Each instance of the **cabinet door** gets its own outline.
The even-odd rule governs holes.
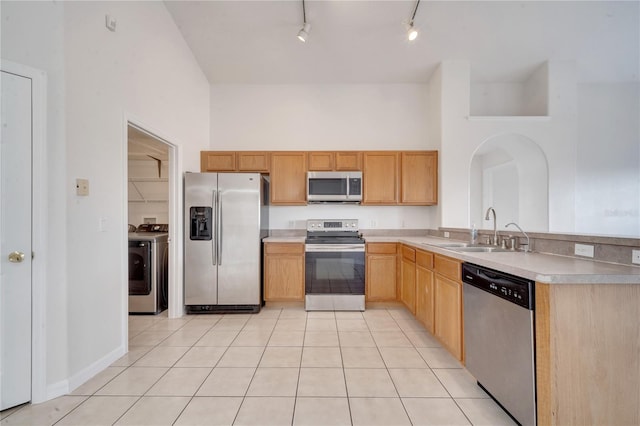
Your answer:
[[[273,152],[271,155],[270,186],[270,193],[271,203],[275,205],[306,205],[306,173],[307,169],[306,160],[307,157],[305,152]]]
[[[421,266],[416,266],[416,318],[424,325],[427,330],[433,334],[435,332],[434,327],[434,272]]]
[[[212,151],[201,151],[201,172],[219,172],[236,171],[236,152]]]
[[[396,255],[382,254],[367,254],[366,259],[366,300],[371,301],[392,301],[396,300]]]
[[[276,243],[269,243],[265,245],[264,280],[264,296],[266,301],[283,300],[303,300],[304,292],[304,244]]]
[[[390,151],[388,152],[383,151],[381,152],[365,152],[363,155],[363,204],[393,205],[397,204],[398,178],[398,153]]]
[[[400,203],[411,205],[433,205],[437,204],[437,190],[438,162],[437,151],[418,151],[414,152],[401,152],[401,196]]]
[[[401,283],[401,300],[413,315],[416,313],[416,270],[415,263],[403,258],[402,262]]]
[[[270,157],[268,152],[237,152],[237,170],[243,172],[268,172],[270,164]]]
[[[335,157],[335,170],[340,171],[362,171],[362,152],[336,152]]]
[[[435,334],[449,351],[453,355],[459,360],[462,360],[462,286],[460,282],[453,281],[438,274],[435,274]]]
[[[334,170],[334,158],[335,156],[333,152],[325,152],[315,151],[308,153],[308,161],[309,165],[308,169],[311,171],[330,171]]]

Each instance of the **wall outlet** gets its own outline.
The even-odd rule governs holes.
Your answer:
[[[445,231],[444,233],[444,237],[447,238],[449,238],[450,234],[448,231]]]
[[[632,250],[632,263],[636,264],[640,264],[640,250]]]
[[[374,220],[370,220],[370,228],[372,229],[376,228],[376,221]]]
[[[575,244],[575,249],[574,251],[575,255],[593,258],[594,256],[594,246],[590,245],[579,244]]]

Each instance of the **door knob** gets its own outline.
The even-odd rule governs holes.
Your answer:
[[[22,252],[14,251],[9,254],[8,258],[10,262],[15,263],[19,263],[23,262],[25,258],[25,254]]]

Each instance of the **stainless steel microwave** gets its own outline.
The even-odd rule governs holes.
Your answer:
[[[313,203],[359,203],[362,199],[362,172],[354,171],[348,172],[307,172],[307,188],[308,202]]]

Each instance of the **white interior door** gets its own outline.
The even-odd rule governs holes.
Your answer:
[[[32,274],[32,184],[32,84],[31,79],[2,71],[0,85],[1,108],[0,165],[0,352],[0,410],[31,401],[31,336],[32,306],[31,302]]]

